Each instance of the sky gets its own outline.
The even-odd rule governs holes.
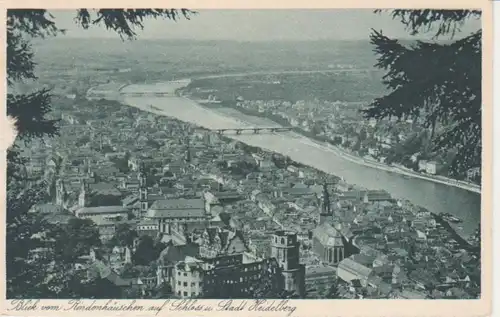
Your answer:
[[[390,37],[403,38],[410,38],[403,25],[398,21],[393,20],[387,13],[376,14],[370,9],[321,9],[304,9],[300,10],[294,9],[266,10],[197,10],[198,14],[192,17],[190,21],[182,19],[176,22],[168,20],[146,20],[144,31],[136,30],[139,39],[173,39],[208,40],[265,41],[277,41],[284,40],[288,41],[319,40],[368,40],[371,28],[382,31]],[[66,29],[68,37],[117,38],[116,34],[101,27],[92,27],[88,30],[84,30],[75,24],[74,19],[76,10],[51,10],[50,12],[54,17],[58,27]],[[472,21],[464,26],[463,33],[469,33],[480,28],[480,21]]]

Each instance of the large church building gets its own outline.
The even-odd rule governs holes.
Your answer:
[[[326,183],[323,187],[323,199],[322,208],[319,219],[319,224],[312,232],[312,246],[313,250],[320,258],[323,263],[329,265],[336,265],[351,254],[346,254],[351,251],[350,242],[333,226],[334,216],[331,207],[327,186]]]

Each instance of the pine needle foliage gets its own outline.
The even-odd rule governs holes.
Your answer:
[[[392,17],[401,21],[412,35],[431,33],[433,38],[429,41],[418,40],[409,45],[385,35],[381,31],[373,30],[370,38],[373,50],[377,57],[376,67],[385,71],[383,82],[390,92],[386,95],[375,99],[363,112],[366,117],[380,119],[393,118],[417,120],[432,131],[430,140],[434,151],[442,151],[455,150],[459,152],[451,163],[450,172],[454,175],[462,175],[469,169],[481,166],[481,154],[482,150],[481,137],[482,128],[481,123],[482,108],[481,89],[481,51],[482,31],[478,30],[459,39],[454,38],[468,19],[480,19],[482,12],[473,10],[390,10]],[[436,126],[442,127],[435,134]],[[437,41],[444,38],[448,41]]]

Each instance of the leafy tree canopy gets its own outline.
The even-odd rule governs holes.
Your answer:
[[[166,245],[158,241],[156,241],[150,236],[145,235],[140,237],[134,254],[132,258],[134,264],[139,265],[150,265],[153,261],[157,260],[161,252],[166,246]]]
[[[112,244],[114,245],[118,245],[124,247],[132,247],[134,243],[134,241],[137,237],[138,235],[136,231],[132,229],[130,225],[127,223],[122,223],[117,226],[114,236],[112,238]]]
[[[60,227],[58,231],[56,227],[49,232],[49,236],[55,241],[54,245],[55,253],[58,259],[66,263],[73,263],[81,256],[88,255],[91,249],[92,248],[101,247],[101,242],[98,229],[91,219],[84,219],[74,218],[68,221],[67,226]]]

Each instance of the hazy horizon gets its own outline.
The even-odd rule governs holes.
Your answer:
[[[167,20],[144,20],[144,30],[136,29],[137,40],[159,40],[192,41],[271,42],[271,41],[290,42],[317,41],[355,41],[368,40],[372,29],[381,30],[385,34],[391,37],[403,39],[430,39],[434,33],[421,34],[417,36],[411,36],[400,21],[394,19],[387,13],[375,14],[372,9],[268,9],[262,10],[195,10],[199,13],[193,16],[191,20],[181,19],[176,22]],[[117,34],[102,27],[91,26],[88,30],[84,30],[73,21],[76,14],[76,10],[50,10],[58,27],[67,30],[67,34],[58,38],[85,38],[120,39]],[[469,20],[462,28],[458,36],[466,35],[480,28],[480,20]]]
[[[133,39],[132,42],[143,41],[172,42],[186,43],[193,42],[208,43],[212,42],[217,43],[223,43],[225,42],[230,43],[253,44],[270,44],[277,41],[272,39],[252,40],[224,39],[195,39],[173,38],[142,38],[138,35],[137,39]],[[333,42],[344,42],[369,43],[371,39],[288,39],[284,40],[278,40],[277,42],[285,44],[288,43],[297,43],[308,42],[312,43]],[[92,40],[130,42],[130,39],[121,39],[119,36],[115,37],[84,37],[63,35],[50,38],[50,40]],[[32,42],[46,42],[48,38],[34,38]],[[418,39],[408,38],[397,39],[404,42],[410,42],[415,41]]]

